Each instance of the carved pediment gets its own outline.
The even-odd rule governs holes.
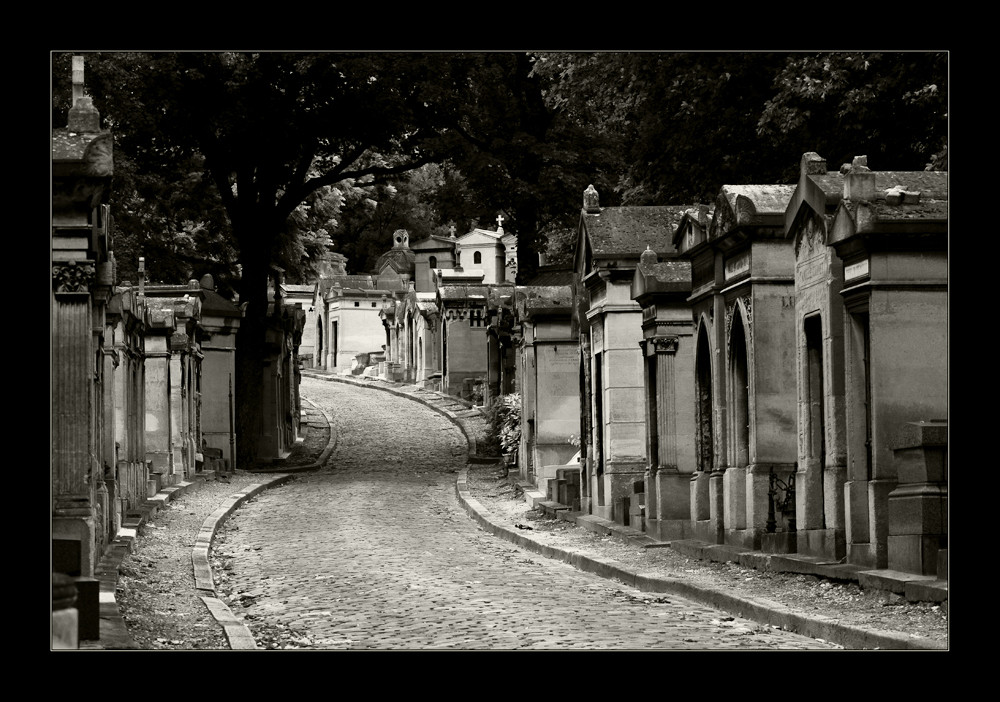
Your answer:
[[[794,247],[796,258],[809,258],[818,250],[826,246],[826,235],[824,223],[821,217],[814,213],[810,213],[801,222],[795,237]]]

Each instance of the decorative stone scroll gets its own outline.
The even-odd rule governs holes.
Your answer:
[[[52,266],[53,288],[54,292],[61,293],[89,292],[90,288],[94,283],[96,278],[96,267],[90,263],[78,264],[72,261],[62,265],[56,265]]]

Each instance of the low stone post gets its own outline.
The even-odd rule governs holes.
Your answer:
[[[937,575],[939,551],[947,548],[947,422],[943,420],[910,422],[903,426],[892,445],[897,476],[897,486],[888,494],[888,569],[925,575]]]
[[[77,590],[74,580],[71,576],[62,573],[52,572],[52,635],[51,646],[53,650],[78,649],[78,613],[76,607]]]

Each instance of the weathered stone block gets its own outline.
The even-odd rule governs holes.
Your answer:
[[[691,480],[690,475],[672,471],[661,470],[656,473],[655,480],[658,503],[656,507],[656,515],[658,519],[675,520],[691,519]]]
[[[776,532],[774,533],[764,533],[761,537],[761,550],[766,553],[793,553],[797,552],[797,536],[795,532]]]
[[[894,453],[894,462],[896,467],[898,483],[906,483],[947,482],[947,470],[946,449],[935,447],[916,447],[912,448],[896,449]]]
[[[729,467],[723,475],[723,495],[724,523],[727,530],[742,529],[746,527],[746,468]]]
[[[908,535],[904,536],[888,536],[888,569],[924,575],[937,575],[937,554],[940,542],[939,537],[923,535]]]
[[[888,499],[889,536],[924,534],[942,535],[947,533],[947,488],[935,485],[921,484],[923,485],[901,485],[891,492]]]
[[[667,519],[663,520],[658,520],[655,525],[655,529],[650,525],[647,530],[654,537],[662,541],[671,541],[682,539],[700,538],[704,540],[709,540],[714,542],[714,538],[709,535],[707,530],[708,522],[704,522],[705,529],[698,531],[695,526],[690,520],[674,520]]]
[[[691,519],[701,521],[709,519],[711,511],[710,507],[711,501],[709,487],[710,483],[709,474],[703,471],[699,471],[690,476],[689,488],[690,494],[690,513]]]
[[[827,529],[813,529],[805,530],[799,529],[796,533],[796,553],[826,558],[832,560],[840,560],[846,556],[846,536],[844,530],[829,528]]]

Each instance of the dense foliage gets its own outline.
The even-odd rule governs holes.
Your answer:
[[[573,53],[541,54],[533,73],[547,77],[546,101],[552,110],[570,115],[578,124],[598,131],[623,154],[617,190],[624,204],[681,204],[689,202],[711,202],[723,184],[795,182],[801,153],[818,151],[833,168],[863,153],[877,170],[922,170],[926,167],[946,168],[948,55],[944,52],[840,53],[705,53]]]

